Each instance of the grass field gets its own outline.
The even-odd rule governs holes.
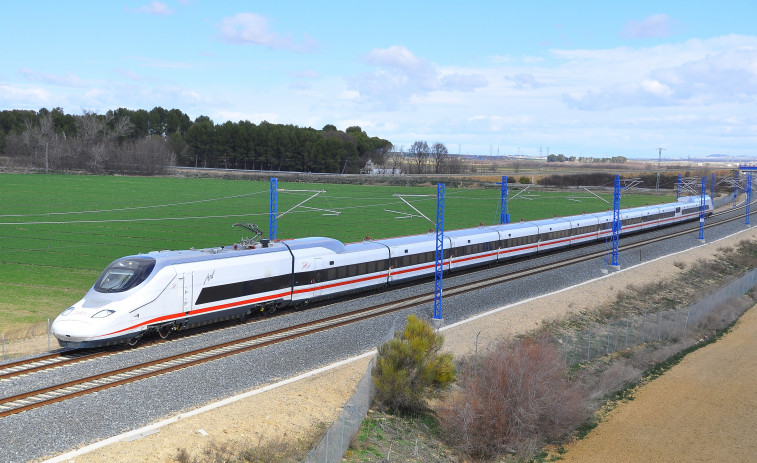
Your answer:
[[[0,334],[51,318],[82,297],[106,265],[122,256],[155,250],[198,248],[232,244],[249,235],[246,230],[231,227],[235,222],[255,223],[268,234],[269,182],[238,180],[100,176],[0,174]],[[282,214],[320,190],[325,192],[278,218],[278,239],[324,235],[347,242],[427,232],[436,225],[436,185],[427,188],[287,183],[279,182],[278,211]],[[527,191],[510,200],[507,205],[513,221],[594,212],[611,208],[612,193],[603,193],[604,201],[585,191],[566,193]],[[448,185],[446,189],[445,226],[448,230],[498,222],[499,189],[458,189]],[[631,194],[622,196],[621,207],[670,201],[671,197]],[[432,221],[422,217],[394,194],[410,195],[404,198]],[[519,193],[510,186],[510,199]]]

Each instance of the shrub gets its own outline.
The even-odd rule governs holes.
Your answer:
[[[439,354],[444,338],[435,332],[429,324],[411,314],[403,332],[396,332],[394,338],[379,347],[377,361],[372,373],[376,391],[376,400],[388,408],[403,413],[416,413],[426,409],[426,401],[448,386],[455,378],[454,366],[451,354]]]
[[[530,184],[531,182],[531,181],[530,177],[526,176],[521,176],[518,181],[519,181],[520,184]]]
[[[537,447],[548,439],[556,438],[572,430],[588,417],[588,400],[584,388],[569,382],[562,352],[549,338],[543,336],[536,338],[526,338],[519,341],[501,342],[478,361],[474,358],[465,359],[460,366],[459,391],[451,395],[438,409],[440,425],[450,444],[475,458],[488,459],[503,453]]]

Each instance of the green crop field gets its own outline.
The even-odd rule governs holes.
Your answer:
[[[105,266],[118,257],[152,250],[197,248],[230,245],[251,234],[247,230],[231,227],[235,223],[256,223],[268,235],[270,183],[263,181],[176,178],[54,175],[0,174],[0,333],[51,318],[83,296]],[[348,242],[427,232],[436,225],[436,187],[398,187],[289,183],[280,182],[278,197],[278,239],[323,235]],[[602,211],[611,208],[612,192],[600,194],[604,201],[583,190],[567,193],[516,190],[511,185],[508,207],[513,221]],[[445,226],[447,230],[498,223],[499,189],[458,189],[448,185],[446,190]],[[624,207],[671,201],[671,197],[633,194],[623,196],[620,206]]]

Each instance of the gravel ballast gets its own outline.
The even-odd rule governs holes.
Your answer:
[[[367,351],[389,338],[393,331],[402,327],[409,311],[404,311],[227,358],[0,419],[0,441],[5,443],[2,461],[26,461],[56,454],[154,422],[162,418]],[[231,339],[390,300],[400,296],[389,291],[285,315],[144,349],[127,351],[107,359],[97,359],[0,384],[0,392],[5,396],[30,385],[37,389],[48,383],[88,376],[97,372],[180,352]],[[444,324],[450,324],[491,309],[554,291],[602,276],[603,263],[597,259],[568,268],[546,272],[523,279],[444,300]],[[696,230],[683,237],[621,254],[621,266],[625,268],[672,252],[701,248]],[[445,277],[445,286],[487,275],[496,276],[508,269],[533,266],[535,261],[522,261],[506,266],[494,267],[472,274]],[[706,239],[712,241],[745,228],[742,221],[706,231]],[[433,282],[402,288],[401,297],[428,291]],[[463,345],[471,345],[477,334],[466,327],[458,337]],[[480,340],[481,347],[486,345],[489,331],[495,332],[500,321],[486,323],[489,329]],[[432,304],[427,304],[414,311],[429,318],[433,311]],[[590,306],[593,301],[577,299],[572,310],[579,310]],[[546,315],[533,309],[535,324]],[[537,261],[556,260],[557,255],[540,256]],[[629,280],[630,272],[622,272],[620,281]],[[621,246],[635,238],[621,239]]]

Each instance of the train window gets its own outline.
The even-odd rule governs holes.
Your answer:
[[[108,293],[124,292],[137,286],[143,282],[151,273],[156,263],[155,259],[151,258],[122,258],[110,264],[102,273],[96,282],[94,288],[97,292]]]
[[[360,263],[359,265],[358,263],[356,275],[362,275],[367,273],[367,264],[365,263]]]
[[[326,271],[326,280],[330,281],[333,280],[337,279],[337,268],[331,268]]]

